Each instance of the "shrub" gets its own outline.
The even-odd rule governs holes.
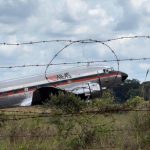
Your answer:
[[[127,101],[125,104],[125,106],[130,108],[134,108],[138,106],[142,106],[144,103],[144,98],[137,96],[133,98],[128,100]]]
[[[92,107],[100,109],[103,109],[112,108],[114,103],[114,99],[113,95],[110,90],[106,90],[103,94],[102,98],[97,98],[92,101]]]
[[[46,101],[48,102],[44,103],[48,106],[50,106],[58,108],[64,111],[65,112],[70,113],[79,112],[83,107],[85,103],[82,101],[80,97],[78,97],[72,93],[63,93],[61,92],[57,95],[50,95],[50,99]]]
[[[83,115],[85,116],[71,117],[66,118],[61,117],[57,117],[50,120],[50,123],[54,125],[57,129],[58,137],[57,136],[58,145],[59,149],[63,149],[78,150],[92,147],[97,146],[103,146],[108,142],[107,140],[109,137],[110,133],[112,129],[112,123],[109,124],[105,123],[107,124],[102,123],[95,125],[95,118],[93,121],[89,116]]]

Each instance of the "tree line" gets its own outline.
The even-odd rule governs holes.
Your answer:
[[[140,82],[140,81],[136,79],[132,79],[132,80],[129,79],[125,81],[124,84],[118,86],[113,88],[112,90],[115,97],[115,99],[117,102],[121,102],[122,103],[128,100],[129,99],[133,98],[137,96],[144,97],[145,100],[150,100],[150,81],[145,82],[141,83]]]

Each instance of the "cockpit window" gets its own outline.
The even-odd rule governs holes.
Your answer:
[[[107,69],[103,69],[104,74],[105,73],[109,73],[109,70]]]
[[[110,71],[114,71],[113,67],[105,69],[103,69],[104,74],[105,73],[109,73]]]

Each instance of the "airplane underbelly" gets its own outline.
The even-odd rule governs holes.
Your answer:
[[[4,97],[0,98],[0,108],[14,106],[20,106],[20,105],[22,102],[26,97],[24,94],[25,93],[21,94],[18,94]]]

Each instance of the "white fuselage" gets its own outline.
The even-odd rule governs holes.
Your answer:
[[[45,75],[39,75],[12,80],[9,80],[0,82],[0,107],[27,105],[30,105],[30,103],[27,104],[25,101],[32,101],[33,92],[37,89],[44,87],[50,87],[48,86],[58,87],[65,90],[70,91],[74,93],[78,93],[89,92],[89,89],[87,88],[87,84],[90,85],[92,90],[100,90],[100,87],[101,86],[106,87],[115,84],[120,84],[122,81],[121,76],[122,78],[122,74],[121,72],[113,71],[110,67],[104,66],[81,66],[83,67],[71,68],[73,69],[68,69],[61,71],[54,72],[47,75],[48,80],[47,78],[46,80]],[[99,85],[99,80],[101,81],[101,85]]]

